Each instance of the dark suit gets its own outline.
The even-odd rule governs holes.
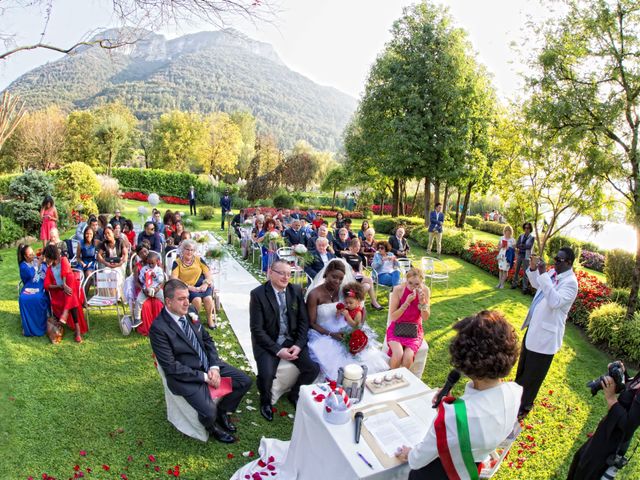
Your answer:
[[[315,243],[318,237],[317,233],[314,232],[314,234],[308,237],[307,242],[307,247],[309,251],[315,251],[316,247]],[[334,238],[331,232],[328,232],[327,236],[328,244],[329,247],[333,247],[333,242]]]
[[[296,231],[292,228],[287,228],[284,233],[283,236],[290,246],[295,246],[293,245],[301,244],[306,245],[307,239],[306,233],[300,229]]]
[[[195,190],[189,190],[188,196],[190,208],[190,213],[191,215],[195,215],[197,214],[196,207],[196,194]]]
[[[309,325],[308,315],[301,288],[290,284],[286,288],[285,295],[287,306],[288,332],[291,339],[287,339],[281,344],[277,343],[280,330],[280,317],[279,304],[271,282],[267,282],[251,291],[250,298],[250,326],[253,350],[258,369],[257,384],[260,395],[261,405],[271,405],[271,390],[280,359],[276,354],[282,349],[295,345],[301,348],[298,359],[291,362],[300,370],[300,374],[290,393],[292,401],[297,401],[300,386],[314,381],[319,371],[318,365],[310,359],[307,344],[307,337]]]
[[[391,235],[388,240],[391,245],[391,252],[398,257],[406,257],[406,256],[410,249],[409,245],[405,237],[403,237],[401,243],[395,235]]]
[[[319,253],[315,250],[312,252],[313,256],[313,260],[310,264],[305,267],[305,272],[313,279],[316,275],[325,265]],[[327,255],[328,261],[336,257],[335,255],[327,251]]]
[[[200,323],[193,324],[187,314],[187,322],[193,330],[208,359],[210,367],[218,366],[220,370],[220,377],[231,377],[233,391],[221,399],[216,406],[211,398],[208,385],[205,381],[205,371],[199,356],[179,324],[171,317],[165,307],[152,324],[149,334],[152,348],[160,365],[164,371],[168,387],[173,394],[181,396],[196,410],[200,421],[208,431],[212,431],[218,415],[234,411],[250,387],[252,382],[246,374],[222,361],[218,355],[214,342]],[[195,312],[192,306],[188,312]]]

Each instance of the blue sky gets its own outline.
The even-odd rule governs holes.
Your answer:
[[[390,37],[389,32],[392,22],[401,15],[403,7],[415,2],[404,0],[278,0],[278,14],[273,22],[253,24],[245,21],[235,21],[230,24],[252,38],[271,43],[288,66],[321,84],[333,86],[356,97],[361,93],[369,68]],[[519,54],[512,50],[511,44],[519,39],[528,15],[538,18],[543,15],[537,1],[515,0],[444,0],[439,3],[447,5],[457,24],[466,30],[479,58],[494,76],[494,84],[500,96],[504,98],[513,96],[521,86],[517,72],[521,69]],[[46,30],[45,42],[61,46],[67,46],[100,30],[115,25],[109,9],[111,2],[107,0],[54,0],[51,18]],[[19,45],[38,42],[44,27],[44,13],[38,8],[6,9],[0,17],[0,33],[15,33],[15,42]],[[60,58],[60,54],[40,50],[16,54],[0,65],[0,87],[4,88],[21,74],[43,63]],[[195,23],[181,28],[166,28],[160,32],[170,37],[213,28],[205,25]]]

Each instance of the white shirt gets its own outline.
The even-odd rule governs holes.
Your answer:
[[[545,295],[538,303],[533,311],[525,341],[525,347],[530,351],[542,354],[553,355],[561,348],[564,334],[567,315],[578,293],[578,282],[572,269],[556,276],[556,281],[552,280],[549,271],[541,275],[537,270],[532,271],[527,267],[526,272],[532,287],[542,291]]]
[[[175,322],[182,331],[182,327],[179,321],[181,317],[180,315],[175,314],[165,307],[166,311],[169,315]],[[208,370],[215,369],[220,370],[219,366],[211,366]],[[205,384],[208,377],[207,373],[203,372]],[[187,322],[188,320],[188,314],[184,317],[187,317]]]
[[[516,423],[522,394],[522,387],[514,382],[504,382],[495,387],[485,390],[477,390],[472,386],[472,382],[468,382],[461,399],[465,400],[467,413],[472,454],[475,462],[482,462],[512,431]],[[439,457],[437,446],[435,429],[433,422],[423,440],[410,451],[408,458],[411,469],[416,470],[427,465]]]

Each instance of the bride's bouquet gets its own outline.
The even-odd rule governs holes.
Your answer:
[[[350,354],[354,355],[359,353],[363,351],[366,347],[368,343],[369,339],[366,333],[362,329],[358,328],[351,329],[350,328],[343,331],[343,338],[342,342],[344,346]]]

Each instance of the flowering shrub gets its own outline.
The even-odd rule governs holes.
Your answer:
[[[388,204],[385,204],[383,208],[380,204],[373,204],[371,208],[372,212],[377,215],[383,214],[384,215],[390,215],[392,211],[392,205]]]
[[[123,192],[122,198],[127,199],[139,201],[147,201],[149,196],[141,192],[133,191],[131,192]],[[163,201],[170,204],[188,205],[188,200],[173,196],[159,196]]]
[[[594,276],[583,271],[575,271],[578,282],[578,295],[569,313],[569,320],[575,324],[581,326],[587,326],[589,315],[593,310],[610,301],[611,290]]]
[[[589,268],[595,270],[599,272],[604,272],[605,256],[599,253],[586,250],[582,250],[580,258],[580,262],[584,267]]]
[[[461,258],[497,276],[499,271],[497,257],[499,249],[496,244],[483,241],[478,241],[471,244],[468,249],[464,250],[461,255]],[[512,278],[515,271],[515,267],[512,267],[508,274],[508,281]]]

